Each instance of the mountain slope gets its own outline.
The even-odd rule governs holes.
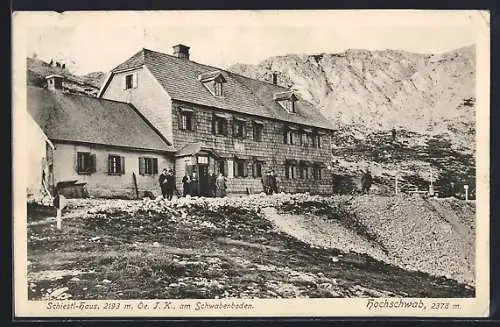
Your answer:
[[[415,54],[402,51],[387,50],[381,51],[351,50],[338,54],[304,55],[289,55],[269,58],[255,66],[238,64],[230,67],[231,71],[255,78],[270,81],[271,71],[279,72],[278,83],[295,89],[307,100],[317,105],[327,117],[338,126],[348,125],[361,127],[366,130],[388,130],[395,127],[422,133],[436,133],[450,131],[449,124],[454,128],[463,123],[469,128],[475,113],[471,106],[463,106],[464,102],[473,105],[475,96],[475,51],[473,46],[438,55]]]
[[[475,185],[475,47],[471,46],[440,54],[419,54],[393,50],[374,51],[360,50],[350,50],[336,54],[302,55],[288,55],[269,58],[257,65],[235,64],[228,69],[234,72],[262,80],[271,81],[272,72],[278,72],[278,84],[291,87],[307,100],[315,104],[337,128],[334,139],[333,155],[337,174],[352,177],[359,174],[359,169],[371,168],[381,184],[392,185],[394,176],[399,175],[402,179],[422,187],[427,187],[431,173],[437,185],[444,185],[452,181],[457,183]],[[398,132],[395,140],[390,137],[392,127]]]
[[[45,77],[54,74],[63,75],[70,84],[78,85],[80,87],[84,87],[84,93],[88,93],[90,95],[95,95],[103,82],[106,74],[102,72],[94,72],[81,76],[74,74],[66,68],[62,68],[60,65],[58,66],[53,63],[52,64],[36,58],[27,58],[27,84],[40,87],[43,87],[46,83]]]

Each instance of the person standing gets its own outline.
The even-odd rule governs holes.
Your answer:
[[[217,176],[214,171],[212,171],[210,176],[209,177],[209,185],[210,195],[211,197],[215,197],[216,195],[216,182]]]
[[[219,174],[216,180],[216,196],[219,197],[225,197],[226,195],[226,187],[227,189],[225,178],[222,173],[219,173]]]
[[[269,180],[270,194],[277,193],[278,193],[278,188],[276,176],[274,170],[272,170],[270,175]]]
[[[199,187],[197,173],[193,171],[191,177],[191,181],[190,186],[191,196],[198,196],[199,192],[198,187]]]
[[[172,200],[173,194],[175,190],[175,177],[174,177],[172,169],[170,169],[167,174],[166,179],[166,183],[165,181],[166,187],[166,192],[167,198],[169,201]]]
[[[163,198],[165,198],[167,194],[167,170],[165,167],[162,171],[162,172],[159,177],[159,182],[162,195]]]
[[[261,178],[261,182],[263,187],[263,189],[266,195],[269,195],[270,193],[269,181],[270,173],[268,170],[265,175]]]
[[[190,186],[191,182],[190,178],[186,173],[182,179],[183,189],[183,196],[186,197],[189,193],[190,195]]]
[[[366,169],[361,179],[362,189],[362,194],[369,193],[369,190],[372,184],[372,177],[370,172],[369,169]]]

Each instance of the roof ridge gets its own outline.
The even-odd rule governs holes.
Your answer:
[[[258,82],[267,84],[271,85],[288,90],[290,90],[290,88],[289,88],[266,81],[249,77],[238,73],[233,72],[223,68],[209,65],[200,63],[192,60],[188,60],[188,61],[197,65],[217,70],[228,73],[229,74],[240,76],[244,78],[253,80]],[[162,52],[145,48],[142,49],[146,51],[152,52],[166,56],[179,60],[186,61],[186,59],[182,59],[172,55]],[[145,64],[146,62],[146,56],[145,58]]]
[[[104,98],[93,96],[88,94],[84,94],[78,93],[79,94],[67,92],[61,92],[62,95],[67,96],[72,96],[89,98],[94,99],[101,101],[101,100],[111,102],[119,103],[127,105],[131,105],[130,103],[121,101]],[[30,85],[27,87],[41,90],[45,92],[53,92],[46,89],[46,88]]]

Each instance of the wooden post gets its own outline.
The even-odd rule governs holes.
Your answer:
[[[395,180],[395,194],[398,195],[398,176],[396,173]]]
[[[136,176],[134,171],[133,174],[133,178],[136,195],[136,198],[139,199],[139,194],[137,182]]]
[[[62,209],[58,208],[57,207],[56,222],[56,226],[58,230],[61,230],[62,228]]]
[[[468,185],[464,185],[465,193],[465,199],[467,202],[468,198]]]

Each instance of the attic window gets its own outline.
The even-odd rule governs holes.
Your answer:
[[[137,73],[132,73],[134,74],[129,74],[125,75],[124,84],[124,89],[129,89],[136,88],[137,86]]]
[[[204,73],[199,75],[198,78],[205,87],[209,90],[212,95],[220,97],[224,95],[223,89],[223,85],[226,81],[221,71],[212,71],[214,72],[210,72]]]
[[[223,92],[222,91],[222,82],[214,81],[214,94],[217,96],[222,96]]]
[[[288,113],[295,113],[295,108],[294,101],[290,100],[283,100],[278,102]]]
[[[285,92],[279,92],[274,94],[274,100],[278,102],[288,113],[296,113],[295,102],[297,99],[293,91],[287,91]]]

